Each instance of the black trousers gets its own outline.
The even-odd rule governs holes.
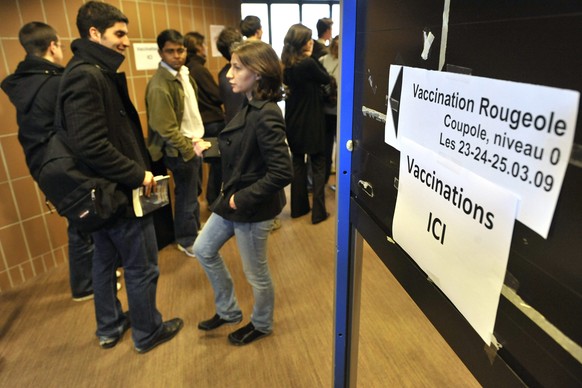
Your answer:
[[[292,153],[293,170],[294,174],[291,184],[291,217],[295,218],[307,214],[310,210],[307,186],[307,163],[304,154]],[[325,205],[325,153],[307,155],[312,167],[313,190],[312,223],[317,223],[327,218],[327,213]]]
[[[335,141],[337,128],[337,115],[325,114],[325,159],[326,157],[325,166],[325,182],[327,183],[331,174],[331,168],[333,161],[333,149]]]

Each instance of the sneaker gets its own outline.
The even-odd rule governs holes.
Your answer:
[[[275,217],[273,221],[273,225],[271,231],[274,231],[280,229],[282,225],[281,221],[279,217]]]
[[[159,345],[168,341],[172,339],[180,331],[183,326],[183,320],[179,318],[175,318],[173,319],[162,323],[162,330],[150,341],[142,347],[135,347],[136,351],[141,354],[148,352],[153,349]]]
[[[229,334],[228,339],[232,345],[240,346],[245,345],[267,336],[272,333],[267,333],[257,330],[250,321],[247,325]]]
[[[125,312],[126,317],[127,317],[124,323],[120,334],[113,336],[108,337],[106,336],[99,336],[99,344],[101,348],[105,349],[109,349],[114,347],[118,343],[125,333],[130,327],[130,322],[128,312]]]
[[[207,320],[201,321],[198,325],[198,329],[202,330],[207,331],[213,330],[225,324],[232,325],[236,324],[242,321],[242,316],[239,318],[231,320],[227,320],[222,318],[217,314],[216,314],[211,318]]]
[[[193,249],[193,245],[189,247],[185,247],[179,244],[177,244],[177,246],[178,250],[182,252],[191,257],[195,257],[195,255]]]
[[[91,293],[86,295],[80,296],[77,297],[73,296],[73,301],[78,302],[80,302],[90,300],[94,298],[94,295],[92,291]]]

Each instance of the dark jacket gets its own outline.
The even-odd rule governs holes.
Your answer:
[[[219,135],[219,144],[222,160],[223,182],[221,194],[213,204],[212,211],[226,219],[239,222],[259,222],[274,218],[280,213],[286,202],[283,188],[290,183],[293,174],[291,162],[285,139],[285,124],[279,106],[273,102],[252,100],[236,115]],[[232,210],[229,205],[229,200],[233,193],[237,210]]]
[[[197,85],[198,89],[197,93],[199,110],[204,124],[220,121],[223,122],[225,118],[221,107],[222,103],[219,93],[218,85],[207,68],[204,65],[205,59],[195,54],[189,54],[186,65],[188,68]]]
[[[320,63],[311,57],[307,57],[294,65],[284,70],[284,82],[288,88],[288,95],[286,99],[285,115],[287,135],[290,148],[293,153],[316,154],[325,152],[325,120],[323,96],[321,86],[330,82],[330,76]]]
[[[322,43],[317,40],[313,40],[314,43],[311,57],[317,60],[318,60],[324,55],[329,54],[329,48]]]
[[[40,57],[28,55],[17,67],[16,71],[2,82],[1,87],[8,96],[16,108],[17,112],[17,122],[19,127],[18,136],[19,141],[23,148],[27,165],[33,178],[38,181],[39,170],[43,161],[49,137],[54,133],[54,117],[59,84],[64,68],[45,59]]]
[[[124,73],[116,73],[125,58],[122,54],[86,39],[77,39],[70,45],[75,56],[69,63],[62,79],[57,109],[62,108],[63,120],[68,145],[77,156],[97,174],[114,182],[119,183],[131,202],[131,189],[140,187],[150,164],[149,156],[145,145],[138,115],[129,97]]]

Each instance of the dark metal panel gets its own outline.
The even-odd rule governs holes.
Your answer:
[[[568,14],[580,13],[580,0],[553,0],[551,1],[542,0],[451,0],[450,24],[458,24],[476,23],[526,19],[541,17],[544,18]]]
[[[503,346],[497,354],[531,387],[539,386],[546,387],[573,387],[582,386],[582,365],[552,339],[512,304],[502,297],[500,301],[498,316],[496,323],[495,335]]]
[[[386,248],[386,236],[391,235],[392,220],[397,192],[399,152],[384,143],[384,123],[374,118],[362,114],[364,108],[385,114],[389,64],[399,64],[436,70],[438,65],[443,2],[370,0],[358,2],[357,53],[354,78],[353,136],[355,147],[352,157],[351,191],[358,210],[352,213],[353,220],[383,260],[479,380],[485,386],[506,385],[496,379],[499,365],[513,369],[528,385],[561,386],[582,385],[581,364],[521,312],[502,297],[494,333],[504,346],[495,357],[491,368],[486,367],[482,358],[486,354],[481,340],[471,340],[471,329],[452,305],[448,307],[437,296],[446,299],[417,267],[418,276],[402,267],[406,263],[414,267],[414,262],[402,251],[394,256],[394,251]],[[582,24],[582,1],[462,1],[452,0],[447,41],[446,63],[471,69],[472,75],[578,90],[582,90],[582,57],[578,41]],[[582,309],[582,204],[580,197],[582,186],[582,169],[579,162],[569,165],[548,238],[544,239],[519,222],[515,226],[510,253],[506,285],[516,290],[519,296],[575,342],[582,345],[582,329],[579,314]],[[428,27],[436,38],[427,61],[421,59],[423,29]],[[575,143],[582,144],[582,112],[579,112]]]
[[[578,38],[582,31],[582,1],[580,13],[533,19],[504,20],[479,23],[450,23],[446,56],[446,63],[471,68],[473,75],[577,90],[582,90],[582,78],[577,70],[582,68],[581,46]],[[577,142],[582,142],[582,134],[578,133]]]
[[[368,32],[392,30],[421,26],[421,31],[424,26],[440,25],[442,19],[443,7],[443,1],[425,0],[370,0],[366,1],[360,1],[358,5],[358,11],[363,19],[363,21],[358,23],[357,32],[365,31]],[[382,41],[371,41],[381,46]]]

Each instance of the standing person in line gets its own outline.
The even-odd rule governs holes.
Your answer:
[[[54,118],[59,84],[65,68],[61,66],[63,59],[62,44],[54,28],[42,22],[31,22],[24,25],[19,32],[19,40],[27,55],[19,64],[15,72],[3,81],[1,87],[17,109],[18,139],[24,151],[28,168],[34,180],[38,181],[40,170],[44,159],[49,138],[54,134]],[[81,232],[69,223],[67,231],[69,251],[69,277],[73,301],[81,301],[93,298],[92,275],[92,260],[94,248],[91,236]]]
[[[329,50],[327,46],[327,42],[331,40],[332,36],[332,30],[333,20],[329,18],[323,18],[318,20],[316,26],[318,34],[318,39],[314,40],[314,44],[312,53],[312,57],[317,60],[324,55],[329,54]]]
[[[333,162],[333,151],[337,128],[337,91],[339,88],[339,36],[332,39],[329,49],[330,53],[322,56],[319,60],[322,64],[330,76],[334,78],[334,96],[324,103],[325,121],[325,154],[326,158],[325,181],[327,183],[331,174],[331,169]],[[335,190],[335,185],[331,185],[332,190]]]
[[[243,93],[234,93],[227,77],[227,74],[231,67],[230,63],[231,57],[231,50],[234,45],[243,40],[239,31],[233,28],[225,28],[219,35],[216,44],[218,49],[226,60],[229,61],[218,74],[219,82],[219,86],[221,97],[224,102],[227,123],[240,111],[245,97]],[[274,217],[272,231],[279,229],[281,226],[281,222],[280,217]]]
[[[240,30],[243,35],[246,39],[253,40],[261,40],[263,32],[260,19],[256,16],[252,15],[248,15],[241,21],[240,26]]]
[[[187,56],[186,65],[195,81],[197,86],[197,94],[199,109],[202,119],[204,127],[204,136],[209,137],[216,137],[225,128],[225,117],[222,108],[222,100],[219,94],[219,87],[210,72],[205,66],[206,58],[206,50],[205,37],[197,32],[190,32],[184,35],[184,44],[187,50]],[[219,195],[222,178],[220,157],[209,161],[209,173],[206,191],[206,198],[209,207]]]
[[[285,37],[283,50],[281,58],[284,68],[283,77],[288,89],[286,103],[285,116],[287,129],[287,138],[292,154],[294,176],[291,185],[291,217],[295,218],[307,214],[310,210],[307,185],[307,169],[306,154],[312,168],[313,186],[313,205],[311,217],[313,225],[328,219],[329,214],[326,210],[325,203],[325,118],[323,108],[323,97],[321,85],[331,83],[330,77],[321,64],[311,57],[313,45],[310,29],[301,24],[294,24],[288,31]]]
[[[219,51],[228,62],[220,71],[218,74],[218,83],[220,99],[224,102],[225,118],[226,123],[230,122],[235,115],[239,112],[242,107],[244,99],[244,94],[240,93],[234,93],[226,75],[230,69],[231,49],[235,43],[242,42],[243,38],[240,32],[234,28],[228,27],[221,31],[217,39],[216,45]]]
[[[281,68],[277,55],[267,43],[249,40],[233,49],[230,69],[227,76],[235,93],[244,93],[248,101],[243,108],[219,135],[219,145],[223,161],[223,188],[221,197],[214,204],[212,213],[194,246],[195,254],[207,274],[215,294],[216,315],[198,324],[198,329],[207,331],[215,329],[225,324],[234,324],[242,321],[242,312],[236,299],[231,276],[218,250],[232,237],[236,237],[245,275],[253,290],[254,304],[251,320],[247,325],[229,334],[228,339],[233,345],[245,345],[269,335],[273,331],[274,291],[267,260],[267,241],[275,215],[280,213],[286,201],[283,189],[291,180],[291,164],[285,138],[285,123],[277,103],[281,98]]]
[[[129,46],[127,18],[120,10],[106,3],[90,1],[80,7],[76,22],[81,38],[74,41],[71,46],[74,56],[68,65],[62,78],[57,105],[57,117],[62,116],[66,142],[79,161],[90,168],[100,176],[117,183],[127,197],[128,203],[132,203],[132,190],[145,185],[147,193],[156,185],[149,167],[149,158],[143,137],[138,114],[129,98],[125,74],[117,72],[125,57],[125,51]],[[93,271],[94,300],[99,344],[102,348],[113,348],[131,326],[134,345],[137,352],[144,353],[173,338],[183,326],[183,320],[177,318],[164,322],[156,306],[157,281],[159,276],[158,251],[152,214],[137,219],[130,204],[125,212],[102,229],[93,233],[95,248]],[[119,258],[124,268],[129,312],[123,312],[116,292],[116,265]]]
[[[175,185],[175,212],[174,221],[175,235],[178,249],[187,255],[193,257],[192,245],[197,237],[200,224],[200,207],[198,197],[200,184],[199,171],[201,167],[201,158],[194,153],[193,143],[199,141],[204,135],[204,128],[198,105],[196,85],[185,63],[187,55],[183,36],[176,30],[168,29],[161,32],[157,38],[158,52],[161,58],[158,69],[148,83],[146,89],[146,107],[148,122],[148,149],[154,161],[162,159],[166,167],[171,170]]]

